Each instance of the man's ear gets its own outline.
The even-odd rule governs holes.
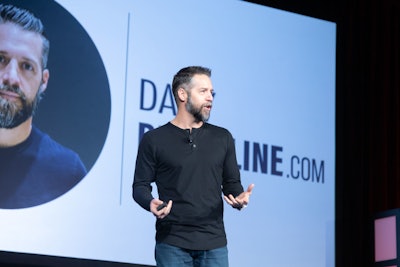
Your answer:
[[[187,98],[187,93],[185,89],[183,88],[179,88],[178,91],[178,97],[181,102],[184,102]]]
[[[42,93],[46,90],[48,84],[49,76],[50,76],[49,71],[50,70],[46,69],[44,70],[43,71],[42,76],[42,80],[39,88],[39,92]]]

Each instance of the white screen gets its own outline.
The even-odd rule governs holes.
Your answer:
[[[212,69],[212,79],[216,94],[211,117],[209,122],[229,129],[235,138],[238,162],[241,167],[242,183],[245,189],[252,182],[255,186],[249,207],[239,212],[225,205],[225,222],[228,239],[230,266],[302,266],[307,267],[334,266],[335,140],[335,76],[336,24],[288,12],[235,0],[204,1],[184,0],[120,0],[116,1],[80,0],[57,0],[59,4],[72,14],[87,32],[99,51],[107,73],[111,94],[111,118],[107,138],[100,155],[86,177],[70,191],[51,202],[31,208],[12,210],[0,210],[0,250],[109,261],[154,265],[155,218],[136,204],[130,195],[139,136],[139,125],[143,123],[158,127],[174,117],[171,99],[168,90],[173,76],[180,68],[190,65],[202,65]]]

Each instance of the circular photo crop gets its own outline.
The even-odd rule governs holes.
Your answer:
[[[21,143],[0,146],[0,209],[15,209],[31,207],[46,203],[66,193],[80,182],[92,168],[101,153],[108,133],[111,110],[111,100],[109,83],[104,65],[95,44],[82,26],[64,7],[52,0],[2,0],[0,6],[10,5],[17,8],[17,13],[9,7],[2,10],[0,22],[0,46],[1,82],[0,101],[5,103],[0,111],[5,114],[10,101],[18,107],[22,105],[22,97],[16,97],[16,89],[18,85],[10,79],[9,70],[16,66],[27,71],[32,69],[31,76],[26,75],[18,78],[24,79],[19,90],[23,93],[29,92],[26,83],[35,86],[35,82],[41,82],[36,88],[39,92],[45,82],[46,87],[32,117],[32,129],[28,138]],[[42,58],[35,56],[34,51],[41,51],[34,47],[9,45],[13,42],[24,42],[40,46],[42,41],[35,44],[35,37],[29,39],[31,28],[24,28],[21,35],[17,23],[26,23],[26,18],[32,19],[31,15],[41,21],[44,27],[44,33],[50,44],[47,66],[42,69],[37,67],[43,80],[35,80],[32,65],[37,57],[41,63]],[[9,140],[8,136],[18,136],[25,128],[23,124],[0,128],[0,141]],[[30,16],[18,14],[19,10],[28,11]],[[25,101],[29,107],[30,100],[28,96]],[[30,52],[32,52],[33,63],[31,64]],[[12,65],[14,61],[19,60],[17,65]],[[39,32],[31,36],[41,36]],[[15,35],[9,33],[18,32]]]

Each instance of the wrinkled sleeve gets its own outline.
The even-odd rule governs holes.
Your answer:
[[[226,141],[227,151],[224,163],[223,174],[223,178],[222,189],[225,196],[231,194],[235,197],[239,195],[239,194],[243,192],[243,188],[241,184],[240,173],[237,162],[235,147],[233,138],[231,134],[227,131]]]
[[[143,208],[150,211],[150,203],[153,198],[152,193],[151,195],[152,189],[151,183],[155,181],[155,171],[156,161],[155,152],[151,140],[147,134],[145,134],[142,139],[139,145],[135,168],[133,185],[132,186],[132,195],[135,201]]]

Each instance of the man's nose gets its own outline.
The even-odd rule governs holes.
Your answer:
[[[5,84],[13,86],[19,86],[19,82],[20,82],[19,78],[18,65],[15,61],[11,60],[3,69],[1,72],[2,72],[1,77],[2,83]]]
[[[214,100],[213,99],[213,92],[208,92],[207,96],[207,100],[210,101]]]

